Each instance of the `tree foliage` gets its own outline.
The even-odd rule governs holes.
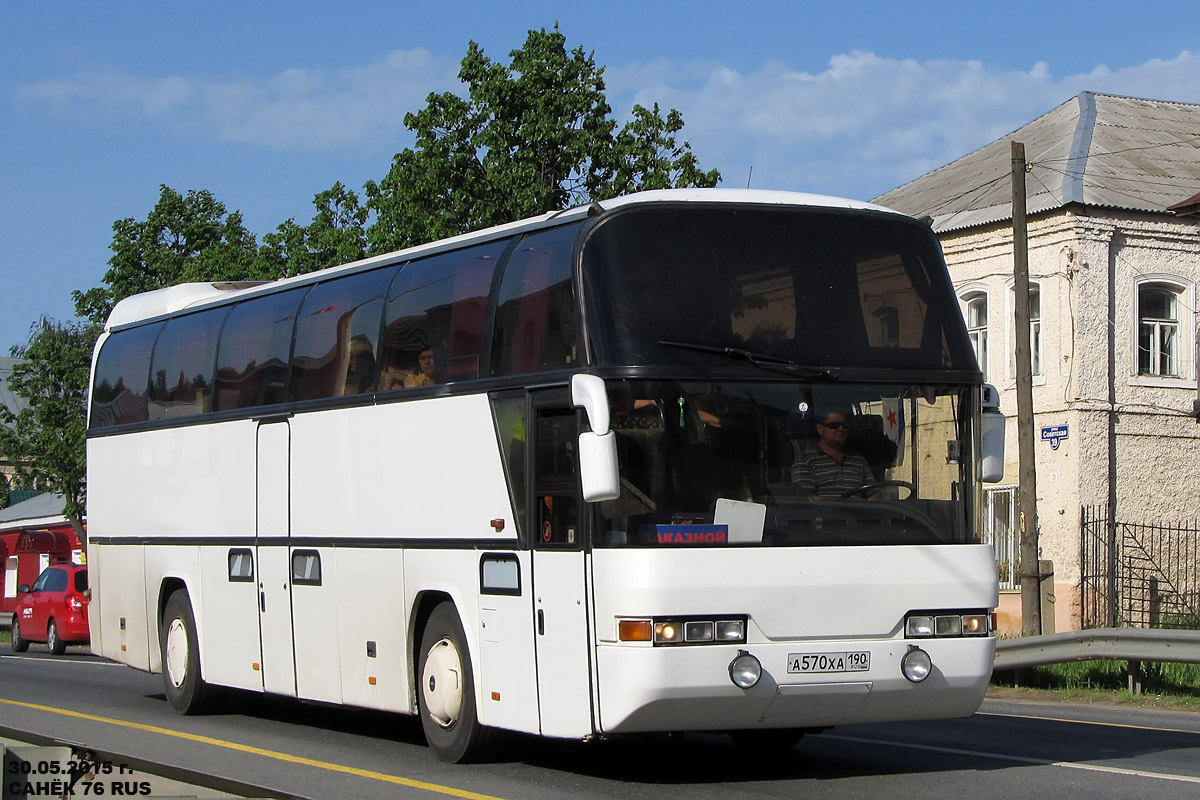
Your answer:
[[[684,120],[673,108],[664,119],[657,104],[651,109],[635,106],[632,120],[619,130],[605,96],[604,69],[581,47],[567,51],[565,36],[555,29],[530,31],[523,47],[512,52],[510,65],[493,62],[473,40],[461,64],[459,78],[467,87],[466,99],[451,93],[429,94],[425,109],[405,116],[405,125],[416,134],[415,146],[396,154],[388,174],[379,182],[367,182],[368,207],[377,217],[367,232],[371,252],[378,253],[642,189],[716,185],[720,178],[718,171],[701,171],[688,143],[677,141]]]
[[[279,226],[275,232],[264,235],[258,257],[259,271],[277,278],[288,277],[349,262],[363,258],[367,250],[366,227],[369,210],[361,205],[357,194],[337,182],[329,189],[316,195],[313,202],[317,212],[308,226],[299,226],[290,218]]]
[[[580,46],[569,51],[557,26],[529,32],[523,47],[511,52],[508,65],[491,60],[477,43],[470,42],[459,73],[468,95],[429,94],[426,107],[405,117],[405,125],[416,134],[415,145],[396,154],[385,177],[365,184],[366,204],[339,182],[314,197],[315,216],[307,226],[288,218],[258,244],[238,211],[230,211],[207,190],[189,190],[185,195],[163,184],[157,203],[144,220],[127,217],[113,223],[112,254],[101,286],[72,293],[77,315],[92,324],[61,324],[45,319],[35,325],[29,343],[18,351],[29,360],[14,378],[14,389],[30,399],[30,407],[1,432],[0,446],[23,460],[24,480],[39,480],[67,496],[68,516],[77,521],[83,513],[85,396],[92,343],[116,303],[128,296],[185,282],[266,280],[292,276],[480,228],[639,190],[717,185],[719,172],[701,170],[688,142],[679,139],[684,123],[679,111],[634,106],[631,120],[619,127],[605,96],[604,69]]]
[[[66,499],[64,514],[71,522],[80,540],[84,542],[82,522],[85,512],[86,489],[85,446],[86,401],[92,350],[99,331],[95,325],[71,322],[61,323],[44,317],[32,327],[28,344],[13,349],[13,355],[26,360],[15,364],[9,384],[12,391],[26,400],[27,405],[16,414],[0,406],[0,452],[16,465],[17,483],[59,493]]]
[[[109,267],[103,278],[105,286],[73,292],[77,316],[102,324],[117,301],[131,295],[190,281],[250,280],[267,277],[256,273],[256,238],[244,227],[240,212],[228,213],[224,205],[205,190],[191,190],[184,196],[163,184],[157,203],[144,221],[129,217],[114,222]]]

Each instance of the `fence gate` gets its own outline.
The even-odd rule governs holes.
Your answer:
[[[1128,626],[1154,628],[1200,628],[1200,522],[1173,525],[1130,523],[1113,520],[1105,506],[1084,506],[1081,511],[1081,620],[1084,627]]]

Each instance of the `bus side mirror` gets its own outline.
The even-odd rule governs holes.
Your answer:
[[[620,487],[615,433],[609,429],[609,409],[606,389],[602,378],[589,374],[577,374],[572,377],[572,405],[585,410],[591,431],[580,433],[578,443],[579,472],[584,501],[591,502],[617,499],[620,495]]]
[[[1002,480],[1004,471],[1005,429],[1006,418],[1000,410],[999,395],[995,387],[989,384],[984,384],[981,397],[982,403],[981,440],[981,481],[993,484]]]

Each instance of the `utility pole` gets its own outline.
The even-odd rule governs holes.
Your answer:
[[[1016,375],[1019,476],[1018,500],[1020,543],[1020,566],[1023,636],[1036,636],[1042,633],[1039,551],[1036,497],[1036,474],[1032,390],[1028,254],[1026,210],[1026,164],[1024,143],[1012,142],[1012,195],[1014,258],[1015,371]]]

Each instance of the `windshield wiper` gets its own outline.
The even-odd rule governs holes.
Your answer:
[[[721,355],[734,359],[745,360],[762,369],[777,369],[788,374],[798,374],[805,377],[837,380],[837,376],[827,369],[803,365],[782,357],[729,346],[718,346],[695,343],[660,340],[656,344],[665,346]]]

